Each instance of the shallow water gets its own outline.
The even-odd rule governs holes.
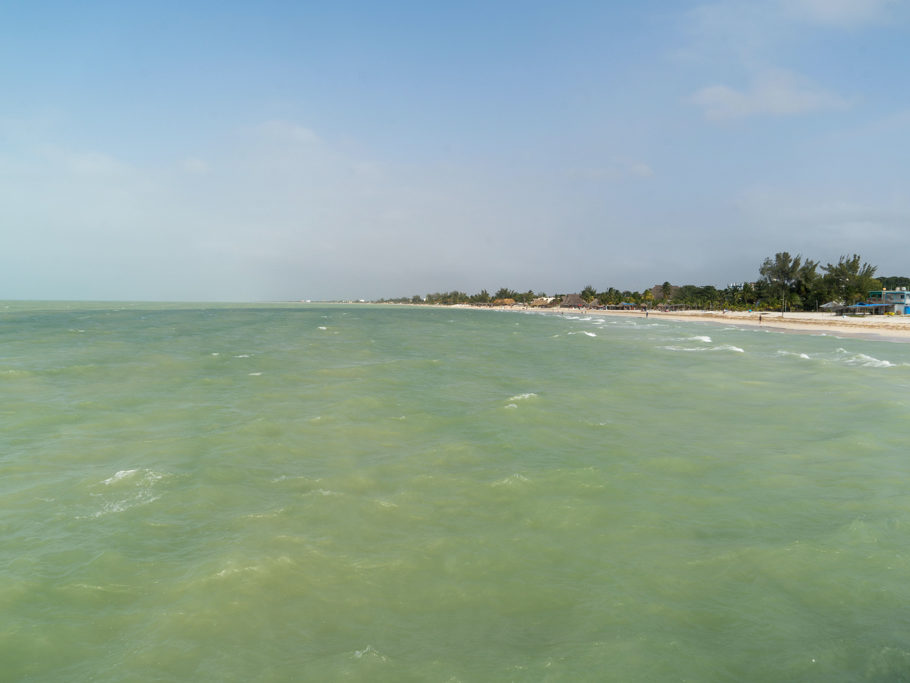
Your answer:
[[[5,680],[44,681],[250,680],[474,681],[603,680],[898,680],[910,677],[910,577],[907,427],[910,345],[679,322],[378,306],[181,306],[8,303],[0,307],[0,659]]]

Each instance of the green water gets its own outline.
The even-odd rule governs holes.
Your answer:
[[[370,306],[168,306],[7,303],[0,309],[0,679],[14,681],[657,681],[910,681],[910,460],[907,433],[910,345],[649,320]]]

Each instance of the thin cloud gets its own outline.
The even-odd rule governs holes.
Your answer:
[[[184,171],[190,174],[206,174],[209,170],[209,165],[204,160],[194,157],[188,157],[182,161],[181,166]]]
[[[573,180],[592,181],[617,182],[632,178],[650,178],[656,175],[651,165],[643,161],[617,160],[609,165],[594,167],[576,167],[570,169],[568,174]]]
[[[276,120],[272,120],[259,125],[257,129],[263,137],[299,143],[314,143],[321,142],[320,137],[312,129],[286,121]]]
[[[746,89],[738,90],[725,85],[715,85],[704,87],[693,94],[690,98],[691,103],[701,108],[708,119],[715,121],[738,119],[754,116],[792,116],[818,111],[843,109],[850,105],[848,101],[836,94],[825,90],[790,72],[784,71],[774,71],[761,74]]]
[[[785,16],[807,22],[827,26],[847,28],[870,24],[887,22],[893,17],[892,12],[900,3],[896,0],[781,0],[781,10]]]
[[[631,174],[637,177],[650,177],[654,176],[654,172],[651,166],[643,162],[636,162],[631,165],[630,170]]]
[[[696,5],[685,12],[682,28],[687,41],[674,54],[682,60],[716,64],[719,60],[737,63],[752,69],[775,62],[789,49],[801,43],[808,27],[823,31],[831,31],[880,27],[907,19],[909,3],[905,0],[725,0]]]

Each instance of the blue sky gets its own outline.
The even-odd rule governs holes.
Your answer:
[[[60,3],[39,1],[0,5],[0,227],[5,247],[0,258],[0,299],[273,300],[396,296],[452,289],[575,291],[587,284],[640,290],[662,281],[719,285],[756,277],[761,259],[783,249],[827,262],[856,251],[886,274],[910,275],[910,132],[910,7],[906,0],[770,0],[710,2],[460,2]]]

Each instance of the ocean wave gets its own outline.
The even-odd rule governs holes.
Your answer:
[[[830,353],[812,356],[803,352],[795,352],[782,349],[777,350],[776,355],[782,357],[792,357],[807,360],[820,360],[830,362],[840,363],[849,366],[879,368],[886,368],[895,367],[898,365],[890,361],[877,358],[861,352],[853,352],[843,348],[837,348],[833,354]]]
[[[7,369],[0,372],[0,374],[12,377],[23,377],[31,375],[31,373],[27,371],[15,369]]]
[[[784,350],[778,350],[776,355],[783,356],[798,357],[798,358],[807,360],[811,359],[809,355],[804,353],[800,353],[792,352]]]
[[[366,656],[374,657],[382,661],[387,661],[387,657],[368,644],[363,650],[355,650],[353,654],[354,658],[361,659]]]
[[[525,483],[530,481],[529,478],[519,473],[515,473],[503,479],[492,483],[492,487],[498,487],[505,486],[509,487]]]
[[[706,335],[695,335],[697,336],[688,337],[680,339],[680,341],[701,341],[705,343],[711,343],[712,341],[711,337]]]
[[[101,507],[91,514],[81,516],[77,518],[99,518],[109,514],[123,512],[132,508],[149,504],[158,500],[161,496],[156,487],[159,482],[165,479],[168,475],[148,469],[140,469],[136,468],[118,471],[100,483],[107,487],[112,487],[114,494],[100,493],[92,493],[91,496],[101,498]]]
[[[513,396],[506,400],[512,401],[525,400],[532,398],[536,398],[538,395],[532,392],[527,392],[529,393],[524,393]]]
[[[895,367],[895,364],[886,360],[876,358],[860,352],[850,352],[843,348],[839,348],[835,351],[847,365],[852,365],[864,367],[874,367],[878,368]]]
[[[573,332],[568,332],[569,335],[582,334],[586,335],[590,337],[594,337],[598,336],[595,333],[587,331],[577,331]]]
[[[137,473],[139,469],[130,469],[128,470],[122,470],[118,471],[113,475],[107,479],[105,479],[102,483],[106,485],[110,485],[121,480],[131,477]]]
[[[659,347],[666,350],[678,352],[700,352],[723,351],[727,351],[739,353],[745,353],[744,349],[733,345],[726,344],[712,347],[686,347],[671,345]]]
[[[311,490],[303,495],[319,495],[324,497],[333,496],[339,496],[343,494],[332,490],[321,488]]]

